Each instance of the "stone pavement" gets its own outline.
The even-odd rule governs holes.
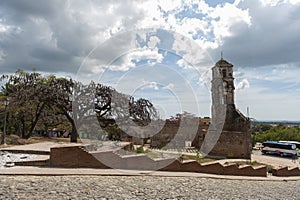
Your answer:
[[[168,177],[194,177],[203,178],[222,179],[235,180],[270,181],[293,181],[297,180],[300,181],[300,177],[278,177],[274,176],[260,177],[238,176],[221,175],[211,174],[198,173],[186,172],[177,172],[155,171],[146,171],[132,170],[110,169],[103,169],[81,168],[54,168],[46,167],[14,166],[16,167],[4,168],[0,168],[0,176],[7,175],[19,175],[42,176],[71,176],[75,175],[86,176],[90,175],[97,176],[143,176]]]
[[[228,180],[216,178],[189,176],[184,176],[186,173],[176,173],[176,176],[166,176],[166,174],[159,174],[150,176],[142,174],[138,176],[128,176],[128,172],[125,176],[113,175],[111,171],[106,175],[99,176],[91,175],[79,175],[63,176],[59,175],[53,176],[34,176],[30,175],[22,176],[12,176],[4,175],[0,176],[0,199],[103,199],[195,199],[299,199],[300,180],[296,181],[288,181],[234,180]]]

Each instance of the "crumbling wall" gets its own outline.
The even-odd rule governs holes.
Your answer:
[[[100,152],[89,152],[78,146],[73,147],[63,147],[51,148],[50,159],[50,166],[55,167],[74,167],[78,168],[82,167],[106,169],[109,168],[121,169],[142,170],[158,170],[163,171],[186,172],[206,173],[224,175],[253,176],[260,176],[264,177],[267,176],[267,171],[266,166],[260,166],[256,167],[250,166],[239,166],[234,164],[228,165],[223,165],[219,163],[213,163],[201,164],[196,161],[187,161],[183,162],[175,159],[166,158],[166,159],[153,160],[145,155],[135,155],[121,156],[117,154],[112,151]]]

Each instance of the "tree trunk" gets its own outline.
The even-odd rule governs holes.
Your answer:
[[[64,113],[67,118],[72,125],[72,129],[71,134],[70,142],[75,143],[77,143],[77,139],[78,133],[74,119],[67,113],[67,111],[64,112]]]
[[[77,139],[78,133],[75,123],[72,123],[72,130],[71,135],[70,142],[75,143],[77,143]]]
[[[50,135],[48,133],[48,125],[49,124],[45,123],[44,124],[45,133],[43,135],[46,137],[50,137]]]
[[[44,109],[45,105],[44,103],[41,107],[40,106],[37,112],[34,120],[31,124],[29,132],[26,136],[26,139],[30,138],[34,130],[39,119],[43,109]]]
[[[21,136],[24,140],[25,139],[26,133],[25,121],[23,117],[21,120],[22,127],[21,128]]]

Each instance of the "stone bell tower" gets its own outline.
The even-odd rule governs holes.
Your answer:
[[[250,120],[243,115],[240,111],[236,109],[234,101],[234,88],[233,65],[221,58],[212,69],[211,93],[212,95],[212,109],[211,107],[212,119],[211,124],[205,137],[200,151],[205,155],[213,157],[242,158],[250,158],[251,154],[251,149]]]
[[[211,89],[212,95],[212,103],[213,107],[212,109],[221,105],[226,105],[234,108],[235,107],[234,102],[234,92],[235,88],[234,86],[233,69],[233,65],[229,63],[225,60],[222,57],[215,65],[212,69],[212,79],[211,83],[212,83]]]

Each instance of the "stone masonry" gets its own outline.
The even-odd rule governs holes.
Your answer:
[[[212,157],[231,158],[242,158],[249,159],[251,154],[251,141],[250,126],[252,122],[236,109],[234,101],[234,88],[233,65],[221,58],[212,69],[212,83],[211,87],[212,99],[212,121],[204,140],[201,149],[202,154]]]

